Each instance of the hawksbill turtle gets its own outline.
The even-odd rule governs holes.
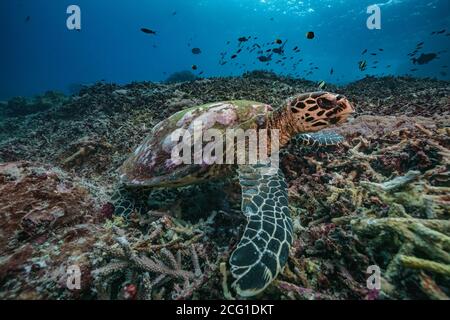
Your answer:
[[[115,209],[115,214],[127,216],[134,210],[146,212],[145,207],[151,190],[157,188],[180,187],[227,177],[233,170],[237,171],[242,191],[242,211],[247,218],[247,224],[241,240],[230,258],[231,272],[235,279],[233,286],[241,297],[250,297],[262,292],[281,271],[286,263],[293,238],[293,228],[289,210],[287,185],[282,171],[277,168],[274,172],[266,171],[268,163],[230,165],[213,163],[204,159],[202,163],[188,164],[174,160],[172,154],[174,146],[173,132],[178,129],[184,129],[188,132],[192,132],[194,123],[202,123],[202,129],[214,129],[224,136],[227,129],[265,129],[269,131],[277,128],[279,147],[285,147],[293,138],[298,143],[311,146],[332,145],[341,142],[344,138],[334,133],[321,133],[317,131],[330,126],[344,123],[355,109],[346,97],[328,92],[312,92],[298,95],[287,100],[285,106],[275,110],[270,105],[252,101],[241,100],[212,103],[194,107],[178,112],[156,125],[149,135],[119,169],[120,184],[112,199]],[[234,147],[224,150],[229,153],[237,152]]]

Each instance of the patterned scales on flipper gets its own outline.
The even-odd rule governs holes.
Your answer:
[[[293,230],[288,203],[287,185],[281,169],[274,169],[270,173],[268,165],[241,165],[238,170],[240,183],[242,188],[242,211],[248,217],[248,222],[242,238],[237,248],[233,253],[230,260],[231,271],[236,280],[233,284],[239,295],[245,297],[254,295],[264,290],[281,271],[287,261],[292,240]]]
[[[305,146],[313,147],[317,147],[334,146],[339,144],[344,141],[344,137],[334,132],[319,132],[315,133],[310,133],[300,134],[295,137],[295,142],[299,143]]]
[[[145,214],[147,211],[147,202],[149,194],[149,191],[145,189],[140,190],[133,188],[128,188],[121,186],[116,190],[111,199],[114,206],[114,215],[121,216],[126,218],[135,210],[140,214]]]

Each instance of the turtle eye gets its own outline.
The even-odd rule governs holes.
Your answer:
[[[334,107],[335,106],[334,102],[327,99],[321,98],[320,97],[317,101],[318,106],[322,108],[323,109],[328,110]]]

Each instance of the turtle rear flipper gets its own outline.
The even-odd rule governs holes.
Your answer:
[[[134,210],[143,215],[147,210],[147,202],[149,191],[145,190],[139,190],[131,189],[121,186],[116,189],[111,199],[115,209],[114,212],[115,215],[120,216],[127,218]]]
[[[263,291],[280,272],[287,261],[292,240],[293,229],[288,204],[287,185],[283,174],[280,169],[272,169],[266,165],[241,165],[238,170],[240,183],[242,187],[242,211],[248,217],[248,222],[242,238],[237,248],[232,254],[230,259],[231,271],[236,279],[233,286],[240,296],[246,297],[255,295]]]

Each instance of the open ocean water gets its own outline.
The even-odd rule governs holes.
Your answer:
[[[71,2],[46,0],[34,1],[1,1],[0,7],[2,51],[0,82],[0,98],[5,99],[17,95],[29,95],[52,89],[65,90],[76,84],[87,84],[102,80],[121,83],[136,81],[162,81],[173,72],[190,69],[195,64],[198,68],[194,73],[203,77],[239,75],[248,70],[272,70],[277,73],[319,81],[347,83],[368,75],[412,75],[416,77],[433,77],[449,80],[447,67],[449,63],[450,3],[445,0],[388,0],[377,3],[364,0],[326,0],[304,1],[266,0],[189,0],[147,1],[137,0],[112,2],[104,0]],[[257,60],[259,49],[249,52],[254,44],[262,45],[270,43],[263,51],[276,47],[272,43],[278,39],[286,43],[283,55],[274,54],[269,64]],[[81,31],[67,30],[66,21],[69,16],[66,11],[70,4],[78,5],[81,12]],[[420,42],[425,42],[416,55],[436,53],[439,57],[423,65],[414,65],[409,55]],[[377,4],[381,11],[381,29],[369,30],[367,7]],[[358,67],[358,61],[367,60],[367,70],[361,72]],[[242,37],[253,37],[239,47],[237,40]],[[141,27],[153,30],[157,34],[146,34],[140,31]],[[315,33],[314,40],[308,40],[305,35],[310,31]],[[192,48],[201,48],[201,53],[196,55],[192,53]],[[239,49],[243,49],[235,59],[230,59]],[[443,34],[431,35],[431,32],[445,30]],[[310,62],[315,68],[310,75]],[[369,49],[365,56],[360,55],[365,49]],[[283,63],[275,63],[280,59],[287,58]],[[297,53],[293,51],[296,46],[301,50]]]

